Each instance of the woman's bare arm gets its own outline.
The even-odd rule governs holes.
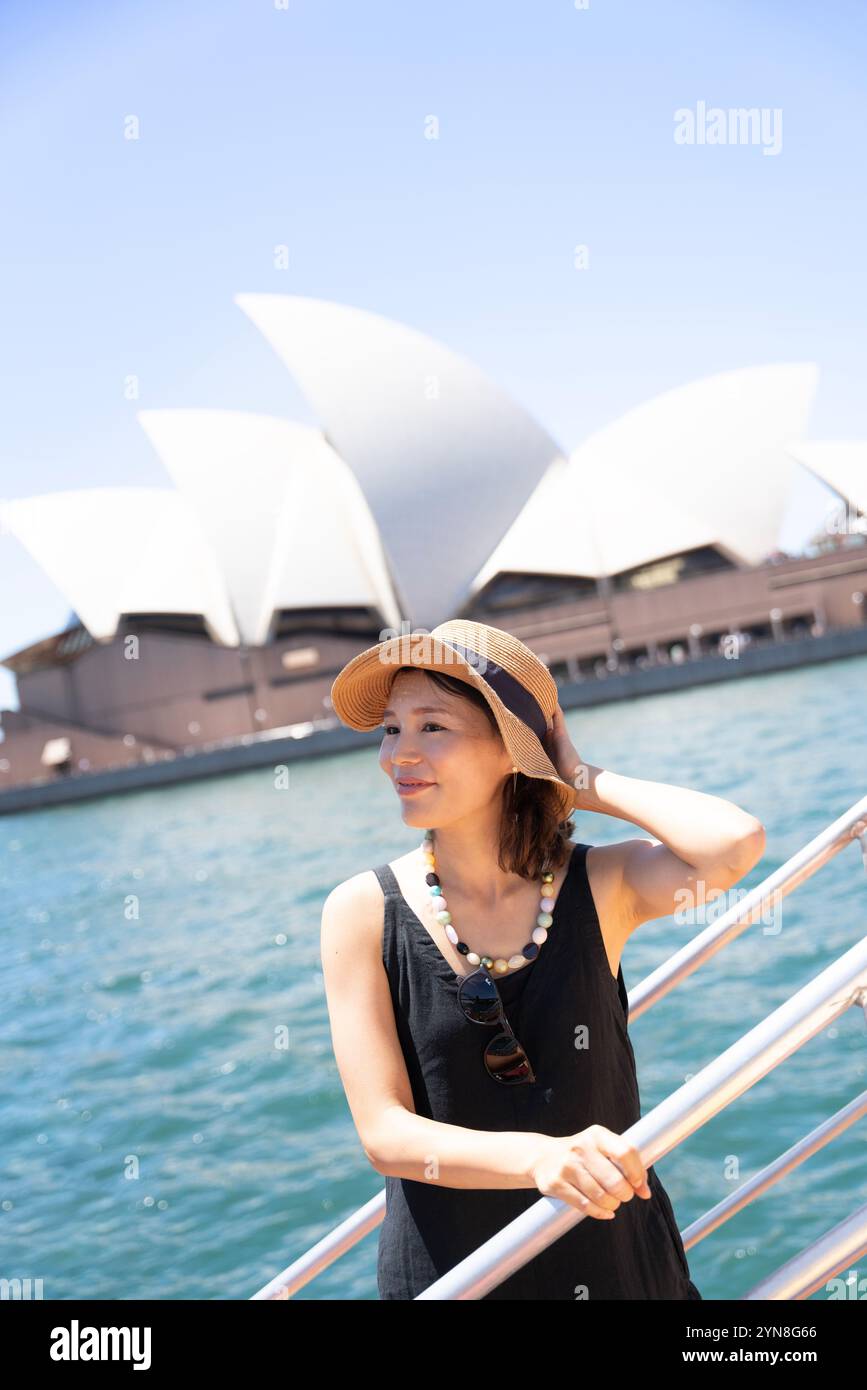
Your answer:
[[[765,828],[754,816],[724,798],[680,786],[637,779],[586,764],[588,786],[580,794],[582,808],[636,823],[662,842],[634,838],[604,849],[618,860],[618,898],[631,930],[642,922],[713,901],[740,881],[761,858],[765,847]]]
[[[327,898],[322,911],[321,954],[334,1054],[355,1126],[369,1163],[385,1176],[435,1182],[453,1188],[535,1188],[533,1169],[552,1144],[551,1137],[535,1132],[494,1132],[456,1126],[417,1115],[395,1022],[388,980],[382,958],[383,894],[374,873],[368,870],[338,885]]]
[[[662,843],[644,839],[633,839],[598,848],[595,858],[606,865],[610,887],[608,895],[616,904],[619,921],[615,934],[620,943],[641,923],[698,904],[731,888],[755,866],[765,852],[765,828],[755,816],[725,798],[680,786],[631,777],[582,761],[570,738],[563,711],[558,704],[545,746],[562,778],[577,787],[580,809],[604,814],[639,826]]]

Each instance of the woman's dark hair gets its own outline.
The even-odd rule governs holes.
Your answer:
[[[528,777],[519,770],[516,776],[510,775],[503,782],[498,863],[501,869],[531,880],[537,880],[546,867],[555,871],[568,859],[571,836],[575,827],[571,817],[561,821],[560,801],[552,784],[542,778]],[[469,682],[438,672],[424,669],[424,674],[444,691],[470,701],[483,710],[497,736],[502,737],[491,707],[481,692]],[[400,667],[399,670],[417,671],[419,667]]]

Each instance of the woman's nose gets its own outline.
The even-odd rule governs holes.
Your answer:
[[[414,736],[410,734],[399,734],[391,745],[390,754],[391,760],[396,767],[405,762],[415,762],[419,761],[417,748],[414,742]]]

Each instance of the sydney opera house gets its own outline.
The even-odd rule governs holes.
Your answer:
[[[408,326],[341,304],[275,294],[242,294],[235,301],[266,337],[309,401],[318,427],[232,410],[144,410],[137,416],[167,472],[166,486],[83,489],[16,500],[3,507],[5,526],[63,593],[73,614],[67,627],[3,659],[17,680],[20,709],[1,711],[0,806],[21,803],[12,793],[165,763],[191,774],[207,754],[285,739],[313,753],[336,724],[328,696],[335,674],[350,657],[394,630],[428,629],[450,615],[476,618],[513,631],[545,660],[564,690],[563,707],[761,668],[768,669],[867,650],[867,445],[813,442],[806,437],[818,371],[809,363],[733,370],[681,386],[643,403],[567,452],[527,412],[466,359]],[[837,507],[810,553],[789,557],[777,549],[779,530],[800,471],[806,470],[833,491]]]

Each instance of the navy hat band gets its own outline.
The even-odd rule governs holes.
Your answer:
[[[531,729],[541,741],[547,733],[547,719],[539,703],[528,689],[504,668],[488,658],[482,658],[480,654],[449,637],[443,640],[457,651],[494,691],[505,706]],[[483,663],[485,670],[479,669]]]

